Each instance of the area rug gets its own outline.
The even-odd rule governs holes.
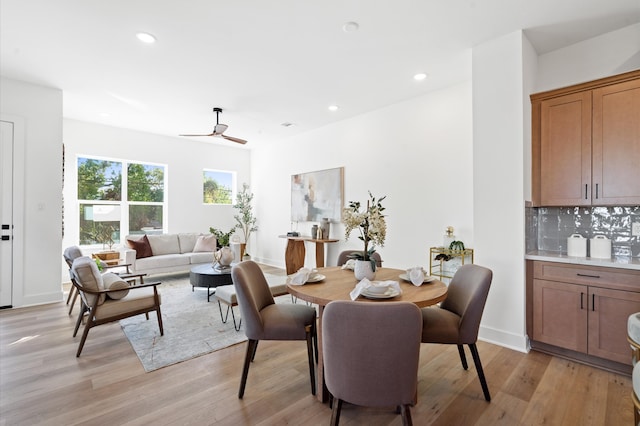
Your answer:
[[[235,331],[230,314],[227,324],[222,323],[218,304],[214,297],[207,303],[207,288],[197,288],[193,292],[187,274],[172,275],[152,277],[147,280],[159,281],[163,283],[158,287],[161,294],[161,308],[164,331],[164,335],[160,337],[156,313],[150,314],[148,321],[143,314],[119,321],[121,326],[146,371],[148,372],[209,353],[246,341],[246,337],[242,329]],[[285,276],[265,274],[268,283],[282,283],[286,280]],[[290,295],[276,298],[277,303],[290,303]],[[239,309],[235,306],[236,321],[239,317]],[[223,313],[226,308],[223,304]]]

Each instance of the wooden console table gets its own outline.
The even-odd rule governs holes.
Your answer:
[[[316,267],[324,267],[324,244],[338,242],[338,239],[315,239],[310,237],[300,236],[296,237],[284,235],[280,235],[279,237],[288,239],[285,253],[286,273],[289,275],[294,273],[304,266],[305,254],[305,242],[307,241],[315,243]]]

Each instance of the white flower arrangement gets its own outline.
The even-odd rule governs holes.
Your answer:
[[[358,238],[364,242],[364,250],[361,254],[357,253],[351,256],[357,259],[371,261],[373,269],[375,271],[375,261],[371,259],[371,255],[375,252],[375,246],[383,247],[386,236],[386,225],[385,216],[381,213],[386,209],[382,206],[382,202],[386,197],[386,195],[377,200],[369,191],[370,200],[368,200],[366,210],[360,212],[361,203],[358,201],[350,201],[349,206],[343,209],[343,222],[346,226],[345,233],[345,239],[348,240],[350,234],[353,230],[358,229],[360,234]]]

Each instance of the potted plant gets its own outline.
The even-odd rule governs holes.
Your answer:
[[[211,227],[209,229],[210,233],[216,236],[217,244],[217,248],[228,247],[229,243],[231,234],[235,231],[235,227],[232,227],[229,232],[225,233],[215,228]]]
[[[377,200],[369,191],[370,198],[367,202],[366,210],[360,211],[361,203],[358,201],[350,201],[349,206],[343,209],[343,221],[345,224],[345,230],[346,240],[348,240],[350,233],[357,228],[360,234],[358,238],[364,242],[364,249],[362,253],[355,253],[352,257],[356,258],[356,265],[354,271],[357,279],[367,278],[372,280],[375,276],[376,261],[370,257],[375,251],[375,245],[383,247],[386,236],[386,222],[382,212],[386,209],[382,206],[382,202],[386,197],[386,195]]]
[[[246,246],[248,243],[251,232],[259,230],[256,224],[257,219],[254,217],[251,204],[254,194],[249,192],[249,186],[247,183],[243,183],[242,190],[237,195],[236,203],[233,207],[239,211],[234,217],[237,223],[236,228],[242,231],[244,238],[244,243],[241,243],[240,256],[244,261],[244,254]]]

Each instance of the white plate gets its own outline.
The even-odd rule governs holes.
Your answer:
[[[425,276],[423,283],[428,283],[436,280],[436,277],[430,276]],[[411,282],[411,279],[408,277],[406,273],[403,273],[399,275],[399,279],[400,278],[406,281]]]
[[[384,299],[393,298],[399,295],[400,293],[399,291],[394,288],[390,288],[388,291],[382,294],[378,294],[370,293],[366,289],[362,290],[361,295],[364,297],[372,299]]]
[[[326,278],[324,275],[320,274],[316,274],[315,276],[311,277],[307,280],[307,283],[313,283],[321,281],[325,279]]]

